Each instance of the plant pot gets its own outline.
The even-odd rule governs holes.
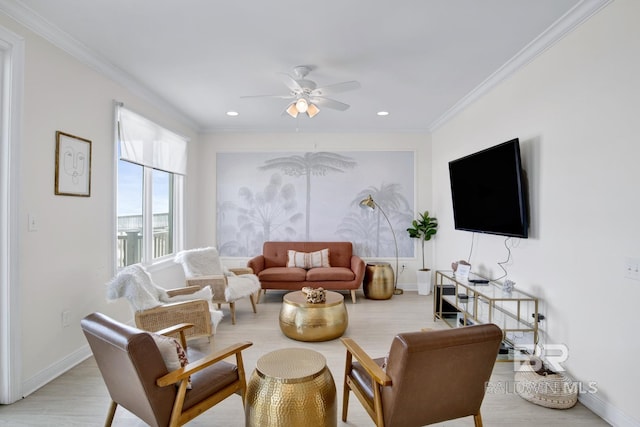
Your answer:
[[[417,278],[418,295],[427,295],[431,294],[432,290],[431,273],[431,269],[421,269],[416,272]]]

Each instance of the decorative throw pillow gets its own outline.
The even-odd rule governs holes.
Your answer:
[[[151,333],[152,338],[154,339],[169,372],[179,369],[189,364],[189,362],[185,351],[181,344],[174,338],[155,333]],[[189,389],[193,388],[189,377],[187,387]],[[179,382],[175,385],[178,386]]]
[[[327,248],[319,251],[308,253],[291,250],[288,251],[288,256],[287,267],[297,267],[307,269],[318,267],[330,267],[329,258],[329,249]]]

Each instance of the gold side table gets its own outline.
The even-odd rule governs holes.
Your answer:
[[[280,327],[285,336],[300,341],[312,342],[332,340],[343,335],[348,325],[348,314],[344,302],[343,294],[331,291],[326,291],[326,301],[322,303],[307,303],[305,294],[299,290],[285,294],[279,316]]]
[[[245,426],[250,427],[268,427],[272,426],[287,427],[297,426],[314,427],[337,427],[337,410],[336,387],[330,371],[326,365],[326,358],[316,351],[300,348],[287,348],[268,353],[258,359],[255,369],[248,383],[245,401]]]
[[[363,289],[366,299],[383,300],[390,299],[394,293],[394,273],[390,264],[385,262],[369,262],[366,266],[363,284]]]

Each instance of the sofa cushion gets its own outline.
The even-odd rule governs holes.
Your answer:
[[[306,281],[314,282],[323,281],[350,281],[355,279],[355,273],[350,269],[342,267],[331,267],[329,268],[314,268],[309,270],[306,275]]]
[[[261,282],[300,282],[304,281],[308,270],[296,267],[274,267],[263,270],[258,275]]]
[[[329,249],[327,248],[317,251],[308,253],[306,252],[300,252],[293,250],[288,250],[288,256],[287,267],[297,267],[307,269],[322,267],[331,267],[329,260]]]

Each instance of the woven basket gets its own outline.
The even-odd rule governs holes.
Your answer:
[[[535,404],[545,407],[556,409],[567,409],[572,407],[577,403],[578,388],[572,379],[565,375],[545,370],[536,371],[532,365],[541,366],[541,360],[533,358],[528,362],[523,363],[514,376],[516,393],[526,400]]]

